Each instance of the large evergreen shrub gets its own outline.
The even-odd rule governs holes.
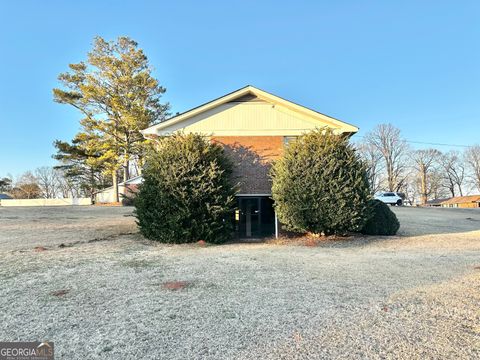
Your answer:
[[[378,200],[374,199],[369,201],[369,217],[361,232],[368,235],[395,235],[400,227],[400,224],[395,214],[390,209],[388,205]]]
[[[360,231],[363,227],[367,217],[367,202],[370,197],[369,188],[365,168],[354,149],[349,143],[347,138],[336,135],[329,129],[319,129],[299,137],[287,146],[283,157],[278,160],[274,165],[271,173],[273,182],[272,195],[275,202],[275,207],[279,220],[290,231],[330,234],[344,234],[351,231]]]
[[[143,174],[144,181],[135,200],[135,213],[140,231],[147,238],[167,243],[184,243],[202,240],[213,243],[220,243],[231,237],[233,224],[231,220],[235,204],[235,190],[230,181],[232,165],[220,145],[212,143],[202,136],[197,134],[177,134],[160,139],[157,147],[148,155]]]

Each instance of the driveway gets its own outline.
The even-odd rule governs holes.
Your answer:
[[[396,213],[400,220],[401,226],[399,234],[409,236],[413,236],[435,234],[447,234],[462,233],[480,230],[480,208],[474,209],[448,208],[392,207],[391,209]]]
[[[480,251],[480,212],[474,210],[394,208],[402,224],[399,237],[371,237],[321,242],[316,246],[281,245],[272,243],[223,245],[202,247],[197,245],[163,245],[144,240],[136,232],[134,221],[128,208],[71,208],[0,209],[0,284],[0,306],[2,313],[1,340],[53,340],[58,359],[128,359],[151,358],[186,359],[355,359],[359,358],[378,359],[474,359],[480,357]]]

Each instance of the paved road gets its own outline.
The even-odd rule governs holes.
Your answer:
[[[461,233],[471,231],[480,230],[480,208],[474,209],[442,208],[391,207],[391,209],[396,213],[401,225],[399,233],[401,235],[414,236],[419,235],[442,234]]]

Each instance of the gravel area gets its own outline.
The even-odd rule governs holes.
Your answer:
[[[402,224],[399,237],[373,237],[322,242],[317,246],[298,246],[261,243],[214,246],[183,245],[173,246],[161,245],[144,240],[137,234],[130,208],[69,207],[65,208],[0,208],[0,341],[54,340],[57,359],[397,359],[478,359],[480,355],[480,210],[394,208]]]

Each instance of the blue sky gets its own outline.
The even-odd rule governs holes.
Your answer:
[[[221,1],[33,1],[11,0],[0,2],[0,177],[10,173],[15,176],[27,170],[54,164],[52,143],[55,139],[70,140],[78,130],[79,114],[67,106],[52,102],[51,88],[58,86],[56,77],[71,63],[83,60],[96,34],[111,40],[120,35],[127,35],[136,40],[145,51],[155,71],[155,75],[167,89],[165,100],[171,102],[173,112],[184,110],[249,84],[359,126],[361,136],[379,123],[389,122],[400,128],[408,140],[468,145],[480,141],[480,1]]]

